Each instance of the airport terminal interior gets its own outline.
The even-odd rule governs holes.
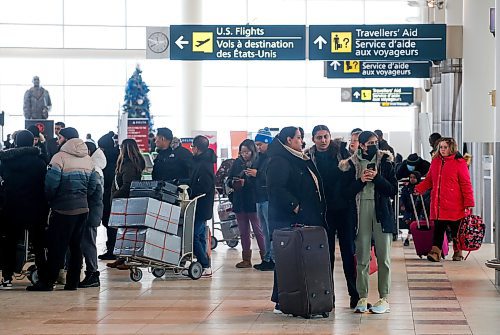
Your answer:
[[[470,214],[481,217],[484,229],[480,247],[464,258],[456,255],[452,240],[435,255],[439,261],[431,261],[429,249],[419,257],[418,234],[409,234],[409,221],[401,204],[401,191],[408,186],[410,173],[400,180],[390,203],[394,228],[389,247],[390,295],[378,294],[385,271],[376,271],[369,276],[368,311],[359,313],[358,306],[350,301],[339,243],[335,247],[333,277],[334,307],[305,317],[286,314],[286,307],[271,301],[274,273],[235,264],[264,264],[267,256],[259,254],[259,231],[248,232],[252,248],[243,251],[236,217],[225,217],[232,205],[228,195],[239,188],[223,179],[214,196],[213,219],[207,220],[211,276],[206,274],[207,267],[195,262],[193,236],[195,200],[183,198],[186,192],[180,191],[180,201],[165,205],[170,211],[159,258],[114,252],[127,260],[117,268],[108,266],[115,259],[98,259],[96,272],[101,285],[70,290],[60,277],[51,292],[27,292],[39,278],[33,262],[29,236],[15,244],[17,261],[23,266],[8,285],[4,278],[0,286],[0,334],[312,334],[483,335],[496,334],[500,328],[500,183],[500,121],[496,107],[496,83],[500,81],[500,39],[495,38],[495,23],[500,17],[500,0],[17,0],[0,0],[0,177],[4,177],[3,158],[17,143],[13,135],[32,126],[50,142],[59,123],[79,131],[75,137],[99,147],[105,135],[118,144],[128,138],[135,139],[146,163],[142,180],[153,180],[158,137],[197,153],[196,136],[205,135],[218,158],[214,170],[224,172],[225,161],[245,156],[240,144],[246,139],[276,141],[285,126],[302,127],[305,150],[319,144],[313,140],[315,125],[327,125],[332,139],[341,139],[349,150],[354,129],[384,132],[377,142],[387,141],[404,164],[416,156],[430,162],[442,153],[428,142],[433,132],[455,140],[457,150],[467,158],[467,172],[474,199]],[[109,228],[97,227],[97,253],[108,255]],[[140,229],[157,232],[163,199],[151,220]],[[17,223],[0,216],[0,240],[6,244],[5,226]],[[164,245],[170,237],[179,240],[178,251]],[[176,208],[180,207],[174,231],[168,231]],[[390,303],[390,308],[376,313],[380,299]],[[110,220],[120,215],[115,201]],[[309,167],[315,187],[319,190],[318,179]],[[291,154],[302,156],[282,142]],[[84,261],[80,279],[87,275]],[[356,158],[366,154],[362,145]],[[369,263],[382,255],[375,252]],[[159,128],[172,130],[168,136]],[[164,261],[167,253],[175,260]],[[129,240],[122,235],[117,243]],[[145,206],[154,206],[154,198]]]

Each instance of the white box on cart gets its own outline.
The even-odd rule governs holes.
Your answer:
[[[130,256],[143,257],[171,264],[177,265],[180,257],[181,247],[181,238],[177,236],[172,235],[150,228],[119,228],[117,232],[117,238],[114,253],[115,255],[124,256]]]
[[[181,208],[177,206],[151,198],[121,198],[113,199],[109,224],[110,227],[148,227],[174,235],[178,235],[177,234],[181,212]]]

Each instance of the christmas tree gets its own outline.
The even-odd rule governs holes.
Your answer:
[[[141,70],[138,64],[133,74],[130,78],[127,83],[125,95],[125,102],[123,106],[123,110],[128,113],[128,118],[147,118],[149,121],[150,130],[153,128],[153,123],[149,108],[150,108],[150,102],[148,96],[149,89],[145,82],[142,79]]]

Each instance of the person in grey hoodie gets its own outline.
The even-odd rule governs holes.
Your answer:
[[[52,291],[60,270],[63,266],[66,252],[69,246],[70,256],[68,270],[64,290],[76,290],[79,283],[82,262],[81,241],[83,230],[89,211],[88,197],[96,191],[97,176],[86,145],[79,137],[77,130],[70,127],[61,130],[59,136],[60,151],[51,160],[45,181],[45,194],[51,209],[47,234],[48,238],[47,266],[39,270],[40,279],[36,284],[27,287],[27,291]]]
[[[97,262],[97,248],[96,243],[97,229],[101,222],[103,211],[103,189],[104,181],[103,170],[106,166],[106,158],[103,151],[97,147],[93,141],[87,140],[85,143],[88,149],[88,152],[91,158],[98,176],[97,180],[96,189],[89,197],[89,213],[82,236],[81,245],[82,253],[85,260],[85,278],[78,284],[78,288],[99,287],[100,285],[99,274]]]

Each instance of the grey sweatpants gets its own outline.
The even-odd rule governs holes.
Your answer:
[[[97,229],[99,227],[93,227],[85,225],[82,236],[81,245],[82,254],[85,260],[86,267],[86,271],[91,272],[95,272],[98,270],[97,259],[97,249],[96,245]]]

